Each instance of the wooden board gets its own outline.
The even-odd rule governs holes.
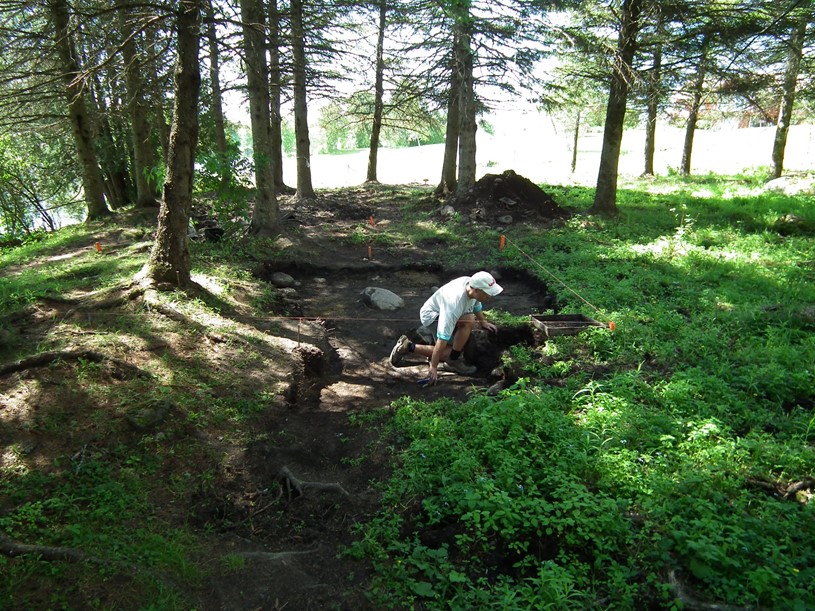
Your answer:
[[[590,327],[607,327],[604,323],[598,321],[581,314],[549,315],[538,315],[532,314],[531,321],[534,326],[544,331],[547,337],[561,336],[566,335],[575,335],[584,330]]]

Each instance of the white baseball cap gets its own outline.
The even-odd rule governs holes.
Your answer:
[[[492,275],[485,271],[479,271],[472,276],[469,282],[470,286],[475,289],[479,289],[491,296],[495,296],[502,292],[503,288],[498,284]]]

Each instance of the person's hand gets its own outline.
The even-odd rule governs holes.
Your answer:
[[[433,366],[432,363],[429,367],[428,381],[427,385],[434,385],[438,380],[438,371],[437,366]]]
[[[494,324],[490,322],[486,321],[482,321],[481,325],[483,329],[493,333],[497,332],[497,326]]]

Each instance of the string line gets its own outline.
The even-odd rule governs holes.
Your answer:
[[[565,288],[594,310],[600,312],[599,308],[591,303],[587,300],[575,290],[573,289],[538,261],[528,254],[510,239],[504,236],[505,241],[512,244],[517,250],[534,264],[559,283]]]

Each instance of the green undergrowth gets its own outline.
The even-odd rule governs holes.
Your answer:
[[[576,336],[557,337],[538,347],[513,346],[503,358],[520,376],[496,397],[477,392],[469,402],[399,400],[393,405],[389,436],[400,450],[395,477],[383,485],[383,510],[371,523],[356,525],[359,542],[347,551],[375,564],[371,595],[374,608],[460,609],[681,608],[689,600],[746,607],[815,608],[815,527],[812,479],[815,475],[815,312],[815,200],[761,192],[755,176],[639,180],[621,185],[617,218],[586,216],[593,190],[562,185],[544,187],[573,216],[550,226],[505,228],[506,248],[500,250],[498,228],[475,229],[461,217],[440,222],[425,190],[383,192],[403,213],[399,222],[377,226],[375,245],[443,249],[449,266],[522,269],[548,283],[564,313],[584,313],[617,328],[592,328]],[[254,425],[283,387],[272,368],[284,360],[267,341],[276,329],[257,331],[232,314],[233,297],[265,316],[280,298],[251,275],[258,261],[281,256],[274,239],[192,244],[193,276],[207,286],[207,296],[161,293],[181,320],[163,318],[137,303],[46,320],[50,306],[65,312],[83,295],[128,284],[147,259],[151,226],[77,225],[0,253],[0,357],[4,363],[45,351],[83,347],[115,357],[115,362],[57,361],[31,375],[4,376],[1,399],[22,411],[2,410],[3,467],[0,473],[0,533],[18,542],[83,552],[87,562],[54,561],[31,554],[0,558],[0,608],[192,608],[188,595],[206,582],[208,572],[240,567],[240,556],[210,557],[203,528],[190,520],[193,502],[213,495],[226,462],[225,447],[246,447],[260,434]],[[367,244],[371,231],[363,218],[346,239]],[[19,319],[42,321],[33,345],[33,330],[17,328]],[[503,326],[523,322],[505,313],[493,317]]]
[[[77,455],[57,457],[54,464],[58,471],[50,473],[37,471],[6,473],[0,483],[0,492],[14,508],[0,519],[0,530],[11,538],[64,549],[81,550],[85,562],[56,562],[40,559],[34,554],[14,560],[0,557],[3,578],[0,582],[0,602],[4,608],[74,609],[80,600],[83,608],[132,608],[133,600],[141,600],[147,608],[176,608],[184,603],[178,592],[178,584],[198,584],[202,573],[192,560],[196,545],[191,532],[160,517],[150,497],[154,487],[147,482],[158,474],[161,459],[140,449],[121,446],[101,450],[85,446]],[[106,586],[107,581],[118,581],[124,588],[113,596]]]
[[[462,609],[679,608],[702,604],[760,608],[815,608],[815,368],[815,202],[811,196],[789,197],[761,191],[752,177],[707,177],[697,180],[655,179],[622,186],[617,218],[607,219],[579,214],[543,233],[533,229],[508,231],[508,246],[501,252],[482,236],[486,265],[520,267],[540,276],[558,295],[564,313],[584,313],[615,325],[616,330],[592,328],[576,336],[555,337],[539,348],[515,346],[506,357],[524,373],[511,388],[496,396],[477,395],[465,404],[397,400],[392,430],[407,443],[392,480],[384,487],[384,511],[370,524],[360,527],[360,541],[349,553],[371,558],[378,570],[371,598],[386,608]],[[591,193],[583,188],[553,187],[556,200],[578,211],[591,206]]]
[[[130,286],[150,253],[150,229],[115,220],[102,224],[73,226],[0,254],[0,365],[43,352],[83,350],[112,357],[109,361],[69,357],[0,378],[0,547],[6,548],[9,541],[40,547],[23,555],[0,553],[0,609],[194,609],[190,593],[201,587],[209,572],[222,570],[208,556],[206,533],[189,521],[193,501],[213,495],[225,460],[221,444],[248,445],[258,434],[256,419],[275,399],[281,374],[273,372],[280,356],[261,333],[231,315],[231,297],[262,301],[263,289],[248,270],[246,248],[223,244],[193,243],[194,277],[206,283],[208,292],[197,298],[180,292],[161,293],[159,299],[178,313],[177,320],[155,314],[137,300],[67,314],[90,296],[105,295],[105,290]]]

